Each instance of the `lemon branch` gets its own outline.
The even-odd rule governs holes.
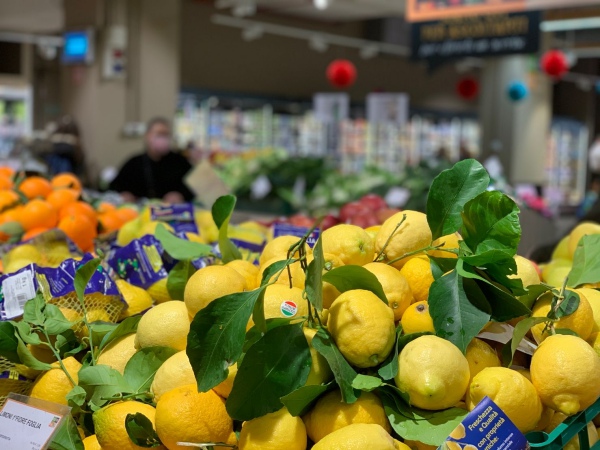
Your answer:
[[[421,253],[426,252],[433,250],[440,250],[443,243],[442,243],[435,246],[430,245],[426,247],[409,252],[406,253],[398,257],[391,260],[386,263],[387,265],[391,265],[405,258],[416,255]]]
[[[44,327],[39,327],[39,329],[44,335],[47,341],[45,343],[50,349],[57,360],[60,367],[63,371],[74,388],[77,384],[71,376],[67,370],[59,353],[54,347],[54,346],[50,344],[50,337]]]
[[[380,261],[380,260],[384,259],[384,253],[391,240],[400,227],[405,221],[407,217],[406,214],[403,214],[402,220],[396,225],[394,229],[390,235],[387,239],[384,245],[380,251],[376,256],[374,260],[376,262]]]

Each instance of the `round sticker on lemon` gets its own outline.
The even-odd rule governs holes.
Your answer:
[[[284,317],[289,318],[293,317],[297,314],[298,310],[298,306],[295,302],[291,300],[288,300],[281,303],[280,310],[281,313]]]

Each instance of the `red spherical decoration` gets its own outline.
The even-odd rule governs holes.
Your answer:
[[[328,65],[326,74],[329,81],[333,86],[342,88],[351,86],[355,82],[357,75],[356,67],[351,61],[339,59],[341,60],[335,60]]]
[[[471,100],[477,97],[479,90],[479,82],[475,79],[471,77],[464,77],[457,83],[456,90],[460,97],[466,100]]]
[[[548,50],[542,57],[540,63],[542,70],[547,74],[555,78],[560,78],[568,71],[569,67],[568,62],[566,56],[562,51],[558,50]]]

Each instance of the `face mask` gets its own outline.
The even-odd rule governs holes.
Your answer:
[[[151,139],[150,144],[152,149],[155,153],[163,155],[167,154],[170,150],[170,138],[163,136],[156,136]]]

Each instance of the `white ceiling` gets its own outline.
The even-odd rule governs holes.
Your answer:
[[[405,8],[405,0],[330,0],[330,5],[322,11],[314,7],[313,0],[256,0],[255,2],[259,10],[279,14],[296,16],[319,20],[332,21],[350,21],[376,18],[395,17],[403,16]],[[225,0],[228,4],[243,3],[249,2],[248,0]]]
[[[0,0],[0,31],[10,31],[44,33],[53,33],[62,30],[64,23],[63,0]]]

